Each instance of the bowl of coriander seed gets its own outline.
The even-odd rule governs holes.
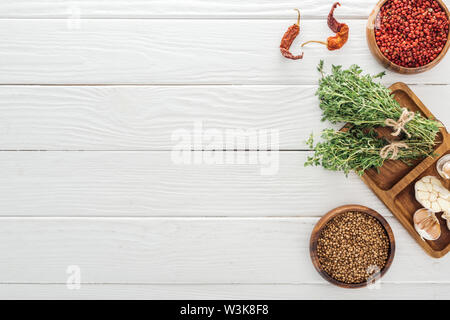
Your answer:
[[[376,283],[388,270],[392,263],[395,253],[395,239],[391,228],[386,220],[377,212],[369,208],[358,205],[346,205],[333,209],[321,218],[313,229],[310,241],[310,254],[314,266],[321,276],[330,283],[345,288],[360,288]]]

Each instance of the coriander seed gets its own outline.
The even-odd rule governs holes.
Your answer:
[[[385,229],[377,219],[365,213],[359,212],[346,212],[330,220],[323,228],[317,241],[317,252],[319,263],[324,271],[331,277],[340,282],[350,284],[356,284],[364,282],[370,279],[374,272],[382,270],[386,265],[390,251],[390,246],[388,236]]]

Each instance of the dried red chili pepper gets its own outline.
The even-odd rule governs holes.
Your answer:
[[[282,40],[281,41],[280,48],[281,54],[285,57],[289,59],[296,60],[301,59],[303,58],[303,54],[294,56],[289,50],[293,42],[299,33],[300,31],[300,25],[299,27],[300,19],[300,12],[298,9],[294,9],[298,11],[298,18],[297,23],[289,27],[288,29],[283,36]]]
[[[334,15],[334,11],[337,6],[341,6],[339,2],[337,2],[333,4],[332,8],[328,14],[327,23],[330,29],[335,33],[341,32],[340,31],[341,29],[344,24],[340,23],[335,19]]]
[[[347,42],[349,34],[349,29],[348,25],[343,23],[339,23],[334,17],[334,11],[337,6],[341,6],[339,2],[334,3],[328,17],[327,21],[329,28],[337,34],[334,36],[328,37],[327,42],[313,40],[306,42],[301,45],[302,47],[310,43],[317,43],[322,44],[327,46],[328,50],[336,50],[342,48],[345,43]]]

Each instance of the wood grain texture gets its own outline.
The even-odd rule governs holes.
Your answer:
[[[2,197],[2,208],[0,215],[7,216],[274,216],[321,216],[334,207],[349,203],[357,203],[371,207],[384,215],[390,215],[385,207],[355,174],[347,178],[341,172],[331,172],[320,168],[304,167],[304,163],[309,152],[282,152],[277,160],[275,153],[270,159],[275,165],[279,160],[279,171],[273,175],[261,175],[261,167],[268,167],[267,163],[257,164],[177,164],[171,161],[171,152],[0,152],[0,193]],[[237,156],[233,151],[220,154],[225,156]]]
[[[66,283],[68,265],[80,266],[82,283],[174,284],[233,284],[237,283],[252,284],[317,284],[326,283],[315,270],[310,260],[308,246],[310,234],[318,218],[293,218],[75,218],[0,218],[0,283]],[[450,275],[447,271],[450,266],[450,259],[433,260],[426,255],[394,218],[387,218],[397,238],[397,252],[392,266],[382,281],[400,283],[435,282],[450,283]]]
[[[377,73],[384,69],[375,61],[367,47],[365,36],[365,20],[348,21],[351,32],[350,39],[342,50],[331,52],[319,45],[305,48],[305,58],[300,61],[292,61],[282,57],[278,49],[281,37],[292,21],[258,20],[181,20],[176,23],[172,20],[110,20],[82,20],[77,28],[64,19],[36,20],[0,19],[0,84],[217,84],[316,84],[319,76],[316,68],[320,59],[325,59],[328,68],[333,64],[359,64],[366,72]],[[385,82],[401,81],[409,83],[445,83],[450,65],[450,59],[446,56],[437,68],[420,75],[402,75],[389,72]],[[302,41],[314,39],[324,39],[329,33],[325,20],[314,20],[302,25],[303,32],[292,47],[294,52]]]
[[[345,290],[326,284],[296,284],[288,285],[246,284],[221,285],[217,284],[205,285],[186,284],[182,285],[154,285],[136,284],[132,285],[120,284],[83,284],[79,290],[68,290],[65,284],[0,284],[0,299],[99,299],[99,297],[106,299],[198,299],[226,299],[283,299],[287,300],[292,299],[296,300],[305,299],[332,299],[338,300],[353,299],[357,300],[366,299],[449,299],[450,284],[446,283],[392,283],[382,282],[379,289],[372,290],[368,289],[350,290]]]
[[[286,0],[273,2],[268,0],[254,0],[246,1],[244,5],[241,0],[229,0],[225,1],[213,0],[186,0],[182,1],[172,0],[149,0],[145,1],[135,0],[111,0],[107,1],[99,0],[17,0],[10,2],[0,2],[0,18],[65,18],[69,17],[92,18],[213,18],[217,19],[236,18],[292,18],[292,8],[299,7],[302,11],[302,15],[305,19],[319,17],[326,18],[331,5],[328,1],[305,0],[300,3],[292,0]],[[370,0],[346,0],[337,13],[339,16],[352,17],[367,17],[374,2]]]
[[[0,86],[0,150],[172,150],[176,142],[171,138],[175,131],[182,129],[192,131],[197,122],[201,122],[204,129],[218,129],[224,132],[228,129],[242,129],[247,130],[255,128],[269,130],[273,129],[279,131],[279,147],[283,150],[293,150],[308,149],[304,142],[312,131],[318,135],[323,128],[330,126],[329,122],[320,122],[321,114],[315,92],[317,87],[312,85],[299,86],[279,85],[261,86],[60,86]],[[412,85],[412,89],[445,126],[450,127],[450,110],[443,101],[450,101],[450,91],[448,85]],[[192,148],[196,150],[196,145],[192,143]]]
[[[315,86],[120,86],[81,86],[77,87],[29,86],[0,86],[0,149],[9,150],[171,150],[177,142],[171,138],[177,130],[188,130],[192,132],[200,123],[204,130],[218,129],[223,133],[230,129],[244,129],[278,130],[279,134],[280,149],[303,149],[307,148],[304,142],[313,130],[318,132],[327,125],[321,122],[317,99],[314,95]],[[190,148],[199,149],[193,142]],[[447,109],[443,108],[443,112],[447,114]]]

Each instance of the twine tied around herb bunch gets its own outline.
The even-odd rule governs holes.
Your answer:
[[[393,153],[392,154],[390,158],[392,160],[398,159],[397,158],[399,151],[400,148],[404,148],[408,149],[409,148],[407,144],[403,142],[393,141],[388,145],[384,146],[380,151],[380,157],[387,160],[389,153]]]
[[[402,131],[404,131],[406,135],[407,135],[409,139],[411,136],[407,130],[405,129],[405,125],[414,118],[415,114],[414,112],[410,111],[409,112],[407,108],[402,108],[403,111],[398,121],[389,118],[385,120],[385,124],[390,127],[391,127],[396,131],[391,134],[393,136],[399,136]]]

